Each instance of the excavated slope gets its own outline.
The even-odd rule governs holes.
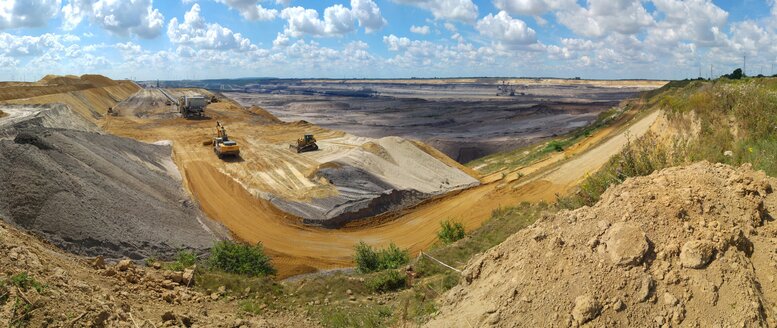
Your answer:
[[[611,327],[683,326],[696,327],[777,327],[777,286],[774,281],[777,270],[777,227],[771,214],[777,211],[777,200],[772,190],[776,180],[745,166],[738,168],[703,162],[684,167],[666,169],[646,177],[634,178],[608,190],[594,207],[568,211],[544,218],[469,263],[464,272],[464,282],[446,293],[439,315],[427,325],[433,327],[474,327],[495,326],[560,327],[576,326]]]
[[[278,207],[304,219],[304,223],[336,227],[352,221],[413,206],[428,198],[455,190],[478,185],[478,180],[460,170],[444,163],[418,147],[414,143],[400,137],[386,137],[368,142],[339,154],[334,154],[312,174],[311,181],[326,181],[338,190],[333,196],[314,198],[307,202],[292,202],[276,196],[270,200]]]
[[[1,109],[12,114],[0,120],[0,199],[0,214],[10,222],[45,238],[58,246],[77,254],[140,259],[153,256],[169,258],[181,249],[205,250],[216,240],[226,235],[221,227],[206,218],[181,187],[181,176],[171,158],[171,147],[148,144],[125,138],[97,133],[98,128],[63,105],[40,106],[24,105],[20,106],[6,105]]]

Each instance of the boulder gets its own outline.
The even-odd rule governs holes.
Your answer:
[[[634,266],[640,264],[649,250],[650,246],[646,234],[636,225],[625,222],[619,222],[612,225],[607,231],[603,239],[607,252],[612,263],[619,266]]]
[[[714,249],[713,245],[711,242],[704,240],[693,240],[685,243],[682,247],[680,254],[680,260],[684,268],[700,269],[706,266],[712,260]]]

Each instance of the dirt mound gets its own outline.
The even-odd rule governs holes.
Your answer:
[[[478,185],[479,181],[463,172],[444,163],[416,146],[413,142],[397,137],[386,137],[365,143],[323,163],[328,165],[319,165],[311,180],[327,183],[337,189],[337,194],[313,198],[306,202],[292,201],[278,197],[269,199],[279,208],[303,219],[305,223],[330,227],[337,227],[352,221],[402,209],[415,205],[426,199],[449,192]]]
[[[776,180],[745,166],[738,168],[703,162],[686,167],[670,168],[645,177],[631,179],[607,191],[597,205],[546,217],[469,263],[464,272],[465,282],[446,293],[440,314],[428,325],[435,327],[513,326],[517,323],[527,326],[694,326],[698,327],[761,326],[776,326],[777,300],[775,240],[777,229],[770,214],[777,210],[777,201],[772,188]]]
[[[87,82],[91,84],[96,87],[106,87],[115,85],[118,83],[113,80],[107,77],[100,75],[89,74],[85,74],[80,77],[80,80]]]
[[[304,322],[304,326],[317,326],[306,318],[287,313],[271,315],[268,310],[260,317],[247,312],[238,311],[239,301],[220,295],[213,297],[196,288],[198,281],[197,273],[168,271],[142,267],[126,261],[113,264],[66,254],[35,238],[6,225],[0,223],[0,308],[0,320],[5,326],[22,327],[156,327],[177,326],[218,327],[288,327],[298,325]],[[15,286],[7,282],[14,276]]]
[[[89,123],[81,119],[84,130],[68,130],[54,127],[77,127],[78,114],[65,115],[66,107],[55,104],[54,109],[41,111],[20,122],[4,127],[0,123],[0,135],[10,139],[0,140],[0,167],[4,168],[0,176],[0,215],[16,225],[39,234],[58,246],[78,254],[139,258],[154,256],[167,258],[184,248],[200,251],[210,247],[215,239],[225,236],[222,228],[205,217],[181,187],[179,173],[171,158],[171,147],[151,145],[129,139],[89,132]]]

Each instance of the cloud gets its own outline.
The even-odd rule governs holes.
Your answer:
[[[190,10],[184,14],[184,22],[179,22],[177,17],[172,18],[169,23],[167,31],[168,37],[172,43],[181,46],[186,46],[203,49],[248,51],[256,48],[249,39],[243,37],[240,33],[236,33],[231,30],[216,23],[207,23],[200,14],[201,10],[199,4],[194,4]]]
[[[392,34],[391,35],[383,37],[383,41],[388,47],[389,51],[397,51],[410,45],[411,40],[405,37],[398,37]]]
[[[672,44],[682,40],[689,40],[706,46],[723,44],[725,37],[723,30],[728,20],[728,13],[714,4],[709,0],[689,0],[685,1],[673,0],[653,0],[656,10],[664,15],[665,19],[657,24],[655,29],[649,31],[649,38],[655,42]]]
[[[371,0],[351,0],[351,9],[339,4],[328,7],[324,10],[323,20],[320,18],[318,11],[298,6],[285,8],[281,11],[280,16],[287,21],[284,31],[284,37],[293,37],[298,38],[305,35],[320,36],[340,36],[357,30],[356,23],[365,28],[365,31],[369,33],[381,28],[387,24],[386,20],[382,17],[379,7]]]
[[[613,32],[628,35],[637,34],[642,28],[656,24],[653,18],[642,5],[642,0],[588,0],[588,8],[578,7],[570,10],[560,11],[556,14],[558,21],[578,35],[593,37],[600,37]]]
[[[574,0],[495,0],[494,4],[497,8],[505,11],[511,14],[524,15],[541,15],[548,12],[562,10],[560,11],[571,10],[577,7],[577,2]]]
[[[367,33],[371,33],[384,27],[387,23],[386,19],[382,16],[380,9],[373,0],[351,0],[351,10],[358,21],[360,26],[364,27]]]
[[[7,33],[0,33],[0,43],[3,45],[0,49],[0,55],[5,55],[13,57],[36,56],[52,51],[62,51],[67,47],[66,44],[71,44],[80,41],[78,37],[69,34],[61,35],[48,33],[38,36],[19,36]]]
[[[411,5],[430,11],[435,19],[456,20],[469,23],[472,23],[476,21],[478,16],[478,7],[470,0],[392,0],[397,3]]]
[[[430,27],[425,25],[423,26],[417,26],[413,25],[410,27],[410,31],[413,33],[424,35],[425,35],[429,34],[430,30]]]
[[[59,9],[61,5],[61,0],[5,0],[0,3],[0,30],[12,28],[33,27],[38,27],[45,26],[50,19],[55,17],[59,13]]]
[[[153,0],[68,0],[67,4],[62,8],[63,16],[63,29],[71,30],[78,26],[84,18],[88,17],[91,23],[95,24],[115,34],[125,36],[132,35],[148,39],[155,38],[161,34],[164,24],[164,17],[158,9],[153,8]]]
[[[266,21],[275,19],[279,14],[278,10],[265,8],[260,4],[261,0],[215,0],[216,2],[224,4],[231,8],[238,10],[240,12],[241,16],[248,20],[255,21]]]
[[[509,45],[527,45],[537,42],[536,32],[525,24],[522,20],[513,18],[504,11],[501,11],[496,15],[489,14],[477,22],[476,27],[480,34],[491,38],[499,42]]]

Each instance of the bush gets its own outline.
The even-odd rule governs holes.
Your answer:
[[[563,152],[564,150],[564,148],[562,142],[558,140],[554,140],[550,142],[549,142],[547,146],[545,148],[546,152],[548,150],[550,150],[558,152]]]
[[[241,274],[251,276],[261,276],[274,275],[276,271],[271,262],[269,257],[265,254],[261,243],[252,246],[245,244],[237,243],[230,241],[220,241],[212,248],[209,262],[212,267],[223,271],[229,273]]]
[[[374,292],[383,292],[394,291],[402,289],[406,286],[406,276],[396,270],[386,270],[375,275],[371,277],[367,280],[366,284],[369,289]]]
[[[439,240],[445,244],[449,244],[464,238],[465,232],[463,224],[459,222],[455,222],[448,220],[440,222],[441,228],[437,234]]]
[[[409,255],[407,251],[399,248],[394,244],[392,243],[385,249],[375,251],[371,246],[361,241],[355,248],[355,253],[354,260],[356,264],[356,271],[362,273],[366,273],[385,270],[388,269],[395,269],[409,262]]]
[[[183,250],[178,252],[175,262],[169,264],[165,267],[169,270],[176,271],[181,271],[192,266],[196,264],[197,258],[196,253],[195,255],[193,251]]]

